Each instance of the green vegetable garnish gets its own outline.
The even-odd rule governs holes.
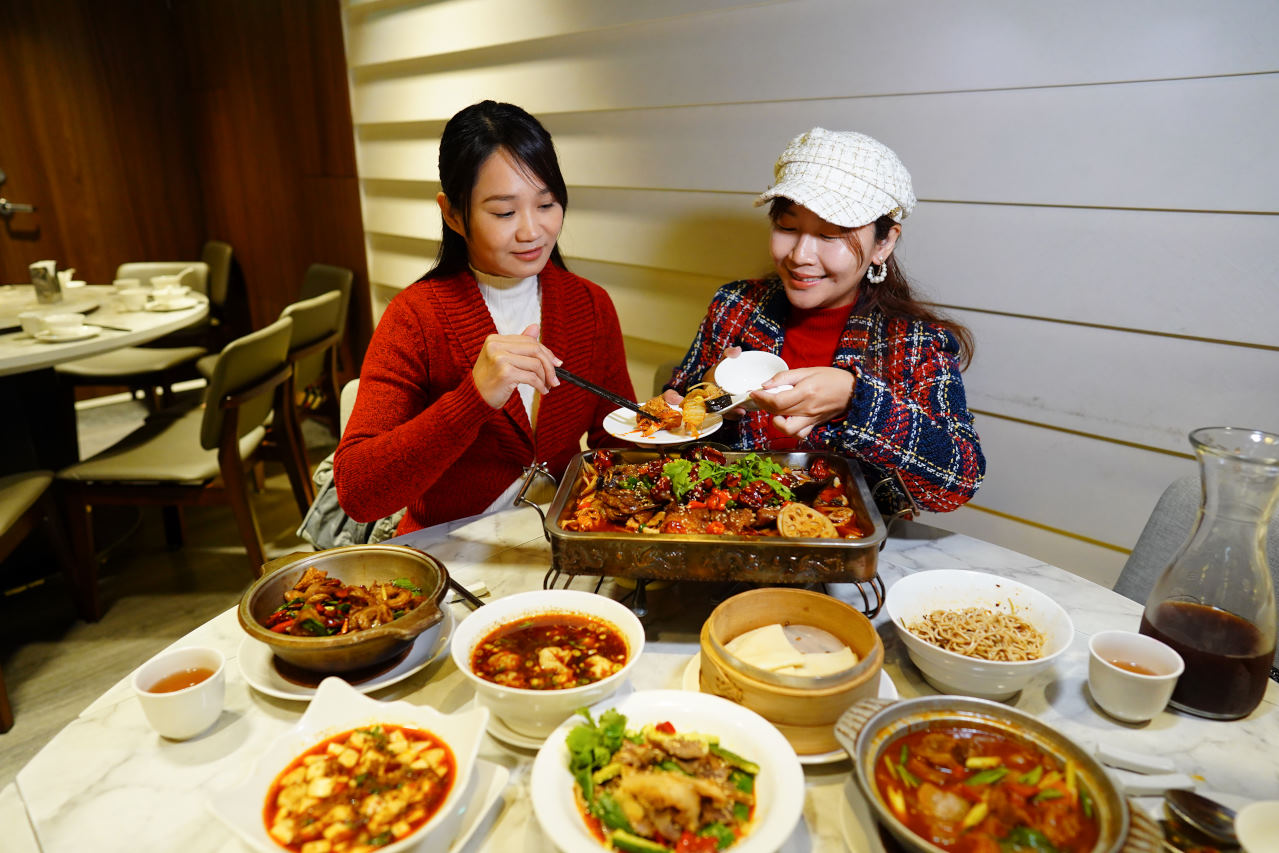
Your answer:
[[[391,581],[391,584],[396,587],[408,590],[416,594],[423,594],[423,590],[406,578],[398,578]]]
[[[973,786],[993,784],[1003,778],[1010,771],[1005,767],[997,767],[981,771],[965,780],[965,784]]]

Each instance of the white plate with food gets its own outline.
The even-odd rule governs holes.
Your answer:
[[[643,839],[661,835],[678,837],[684,833],[716,837],[736,853],[769,853],[783,847],[803,816],[804,774],[792,748],[781,733],[756,713],[719,697],[676,690],[639,691],[619,701],[604,701],[591,708],[592,723],[579,716],[562,724],[549,738],[535,759],[530,780],[534,811],[545,834],[563,853],[598,853],[605,848],[578,806],[570,760],[580,761],[579,776],[592,772],[591,808],[603,816],[600,833],[607,832],[615,846],[623,823]],[[665,802],[699,797],[696,791],[707,785],[716,785],[717,794],[710,800],[722,804],[714,810],[663,808]],[[698,777],[663,766],[677,758]],[[633,757],[644,769],[633,772],[621,769]],[[614,794],[620,792],[630,805],[622,813]],[[623,760],[614,758],[623,749],[633,752]]]
[[[809,754],[798,754],[798,760],[803,765],[817,765],[834,763],[848,759],[846,750],[839,748],[828,752]],[[682,690],[700,693],[700,653],[693,656],[683,670],[682,681]],[[889,674],[881,669],[878,682],[877,697],[887,699],[899,699],[899,693]]]
[[[650,435],[644,435],[637,424],[638,415],[633,411],[623,408],[618,408],[608,415],[603,422],[604,429],[613,436],[636,444],[649,445],[658,445],[684,443],[701,439],[717,431],[722,425],[722,417],[718,414],[708,413],[700,427],[696,430],[696,434],[686,426],[682,425],[672,430],[660,429]]]
[[[315,695],[317,687],[309,682],[312,678],[319,680],[323,675],[307,673],[308,678],[292,680],[283,673],[270,647],[246,635],[241,642],[237,656],[241,672],[247,682],[258,691],[277,698],[307,701]],[[359,692],[368,693],[397,683],[417,673],[447,653],[456,620],[450,608],[444,606],[441,630],[424,632],[412,644],[405,655],[390,667],[376,673],[348,682]]]
[[[490,797],[497,775],[482,780],[476,772],[477,755],[488,713],[484,707],[453,715],[406,702],[380,702],[360,694],[339,678],[326,678],[299,722],[265,749],[245,778],[233,787],[209,796],[209,809],[253,849],[278,852],[282,845],[298,845],[329,830],[346,844],[332,847],[337,851],[361,844],[391,853],[430,843],[432,849],[448,849],[464,830],[475,797]],[[394,788],[401,794],[393,800],[380,795],[384,788]]]

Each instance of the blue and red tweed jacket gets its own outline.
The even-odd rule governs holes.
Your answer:
[[[985,462],[967,405],[959,367],[957,339],[947,330],[921,321],[886,317],[881,312],[854,309],[841,335],[832,365],[852,371],[857,379],[847,413],[816,427],[797,449],[834,451],[857,461],[872,488],[894,470],[921,509],[949,512],[971,499],[983,479]],[[731,346],[780,354],[789,306],[782,285],[775,279],[737,281],[719,287],[687,354],[666,387],[681,391],[701,380]],[[740,420],[735,438],[715,436],[740,450],[767,449],[769,414],[755,411]],[[731,431],[728,422],[720,434]]]

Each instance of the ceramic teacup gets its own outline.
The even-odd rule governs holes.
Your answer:
[[[26,311],[20,313],[18,316],[22,329],[29,335],[33,337],[39,333],[46,330],[46,326],[43,313],[36,311]]]
[[[1143,723],[1152,719],[1166,707],[1184,667],[1183,659],[1175,650],[1155,638],[1135,632],[1114,630],[1101,632],[1091,637],[1088,683],[1091,696],[1105,713],[1124,722]]]
[[[141,288],[141,280],[137,278],[118,278],[113,280],[113,285],[117,291],[133,288]]]
[[[66,312],[45,314],[43,318],[45,330],[49,335],[60,336],[74,335],[82,331],[84,327],[84,315],[79,313]]]
[[[127,287],[119,290],[118,295],[124,308],[129,311],[139,311],[145,308],[148,296],[148,291],[140,287]]]
[[[152,658],[135,671],[132,684],[150,726],[163,737],[179,740],[191,738],[209,728],[220,717],[225,697],[225,657],[219,650],[207,647],[188,647],[164,651]]]

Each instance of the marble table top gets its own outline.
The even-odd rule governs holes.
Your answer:
[[[121,305],[111,285],[87,285],[67,291],[64,303],[39,307],[45,314],[60,311],[88,312],[84,322],[97,330],[92,337],[65,342],[49,342],[38,340],[20,329],[0,332],[0,376],[35,370],[121,348],[145,343],[197,322],[209,315],[208,299],[202,294],[192,293],[190,307],[163,311],[128,311]],[[31,286],[7,285],[0,294],[0,308],[24,290],[31,291]]]
[[[226,706],[214,728],[188,742],[165,741],[149,729],[125,677],[60,732],[17,776],[18,792],[43,852],[180,850],[184,853],[243,853],[247,848],[205,809],[205,793],[233,785],[248,773],[256,755],[300,718],[306,704],[262,695],[247,684],[235,659],[244,635],[232,609],[193,630],[174,645],[213,644],[228,656]],[[1099,712],[1086,694],[1087,642],[1092,633],[1113,628],[1136,630],[1142,606],[1066,571],[983,541],[907,523],[891,537],[879,558],[879,572],[887,585],[913,570],[963,568],[994,573],[1032,585],[1059,601],[1072,615],[1077,635],[1067,652],[1009,703],[1048,722],[1090,750],[1102,744],[1164,757],[1196,780],[1201,790],[1224,794],[1238,802],[1279,797],[1279,685],[1270,682],[1263,704],[1245,720],[1224,723],[1167,711],[1142,727],[1118,723]],[[464,584],[482,580],[496,597],[540,586],[551,559],[537,512],[527,508],[437,526],[399,539],[434,554]],[[648,643],[631,683],[635,689],[680,688],[683,671],[697,651],[698,628],[711,606],[706,585],[683,583],[649,593]],[[554,851],[534,817],[527,785],[534,751],[508,746],[490,736],[484,739],[480,757],[510,770],[510,782],[464,849],[468,851]],[[805,816],[783,849],[798,851],[872,851],[845,793],[851,765],[846,761],[806,766]],[[472,690],[447,657],[417,674],[371,695],[431,705],[450,713],[472,702]],[[903,698],[934,693],[908,659],[882,612],[874,621],[886,645],[885,667]],[[833,585],[831,593],[861,608],[856,585]],[[594,579],[577,578],[573,588],[591,589]],[[461,620],[470,611],[455,602],[454,615]],[[622,594],[610,581],[604,593]]]

